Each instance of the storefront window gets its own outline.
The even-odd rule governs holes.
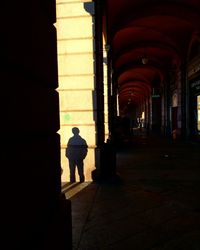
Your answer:
[[[197,114],[197,120],[198,124],[197,125],[198,131],[200,131],[200,95],[198,95],[197,98],[197,112],[198,116]]]

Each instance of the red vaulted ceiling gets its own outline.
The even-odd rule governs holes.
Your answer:
[[[171,70],[176,71],[180,68],[182,64],[187,62],[191,46],[194,40],[199,37],[200,31],[200,0],[122,0],[105,0],[105,13],[107,25],[107,42],[111,47],[111,53],[113,68],[118,86],[119,92],[119,99],[120,109],[123,110],[131,100],[132,105],[136,105],[142,101],[146,96],[150,95],[153,86],[165,82],[167,73]],[[143,65],[141,59],[145,53],[148,58],[148,63]]]

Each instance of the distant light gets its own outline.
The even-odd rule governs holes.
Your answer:
[[[142,64],[144,64],[144,65],[148,63],[148,58],[145,56],[143,56],[142,59]]]

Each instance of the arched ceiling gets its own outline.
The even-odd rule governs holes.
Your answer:
[[[199,37],[200,31],[200,0],[109,0],[105,0],[105,11],[107,42],[111,48],[111,53],[113,69],[118,87],[119,93],[119,104],[121,110],[125,110],[125,107],[138,104],[147,96],[151,94],[152,87],[159,84],[165,84],[166,76],[170,70],[177,71],[180,67],[182,63],[186,62],[191,43],[195,36]],[[145,64],[142,63],[142,56],[148,57],[148,62]]]

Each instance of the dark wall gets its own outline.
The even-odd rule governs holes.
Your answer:
[[[0,161],[1,191],[1,242],[6,244],[4,249],[61,249],[61,240],[65,226],[61,219],[65,212],[62,207],[64,203],[61,197],[60,160],[60,139],[57,133],[59,129],[59,99],[56,90],[58,85],[57,64],[56,30],[53,24],[56,20],[55,1],[24,0],[20,1],[13,0],[4,2],[1,6],[1,38],[0,45],[1,55],[0,84],[1,88],[0,109],[1,121],[0,125],[1,153]],[[67,243],[67,236],[62,243]],[[63,211],[62,216],[59,211]]]

